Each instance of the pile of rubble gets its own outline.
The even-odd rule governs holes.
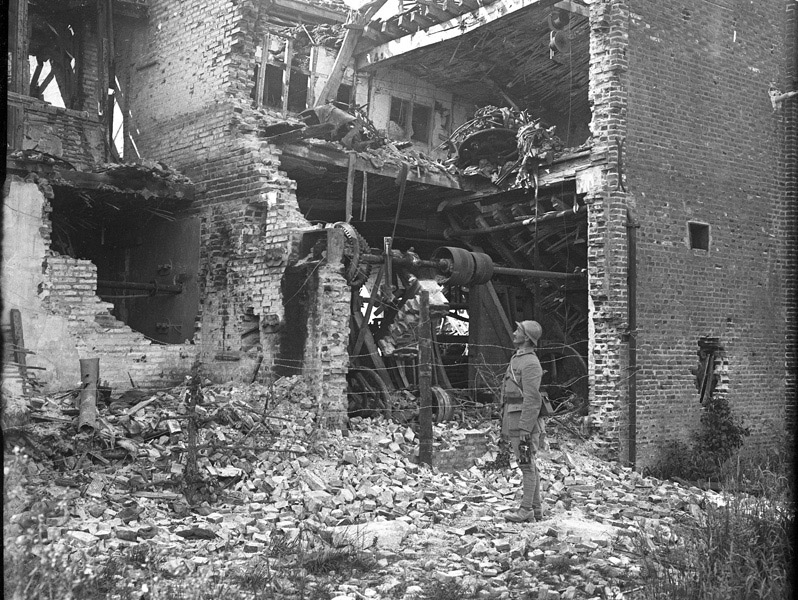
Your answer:
[[[69,396],[33,401],[32,423],[14,430],[14,443],[34,458],[25,460],[13,452],[6,453],[5,543],[37,529],[49,545],[78,549],[90,547],[108,556],[144,543],[170,557],[158,567],[171,578],[207,568],[235,570],[269,559],[274,572],[313,552],[347,548],[370,554],[376,562],[372,572],[337,583],[336,600],[363,598],[420,598],[422,581],[455,582],[479,597],[520,598],[536,589],[538,598],[615,598],[637,585],[645,573],[639,561],[642,548],[676,544],[675,523],[700,518],[706,501],[721,501],[715,493],[646,478],[625,468],[592,458],[589,444],[554,433],[539,458],[545,506],[545,521],[520,525],[507,522],[503,516],[517,506],[521,480],[515,464],[501,471],[480,468],[496,457],[491,451],[469,469],[449,474],[417,463],[418,440],[413,427],[379,419],[352,419],[348,431],[321,430],[315,425],[316,416],[297,378],[287,378],[270,387],[254,385],[243,389],[206,387],[197,409],[196,459],[201,477],[188,494],[187,467],[190,459],[185,388],[146,394],[126,394],[99,408],[102,427],[89,439],[77,433]],[[436,447],[456,446],[462,432],[454,423],[435,424]],[[483,429],[495,449],[496,423],[486,422]]]

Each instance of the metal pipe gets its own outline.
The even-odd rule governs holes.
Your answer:
[[[154,293],[161,292],[165,292],[175,294],[183,293],[183,286],[179,284],[159,284],[153,281],[149,283],[97,280],[97,287],[116,289],[122,289],[150,291]]]
[[[479,235],[519,228],[546,221],[571,215],[576,215],[585,213],[588,209],[584,206],[580,206],[576,211],[569,209],[553,213],[548,213],[544,214],[539,217],[530,217],[512,223],[508,223],[474,230],[456,230],[452,228],[446,228],[445,236],[452,238],[473,237]]]
[[[512,275],[520,277],[551,279],[580,280],[585,279],[586,275],[582,273],[568,273],[547,271],[499,267],[494,266],[493,270],[494,274],[507,275]]]
[[[533,278],[577,280],[585,279],[584,273],[568,273],[514,268],[494,266],[493,270],[494,274]],[[394,266],[404,266],[412,269],[417,268],[433,268],[442,273],[451,273],[451,261],[447,259],[431,260],[424,260],[409,256],[392,256],[392,262]],[[365,254],[361,256],[361,261],[371,264],[382,264],[385,260],[384,255]]]
[[[628,319],[628,409],[628,463],[633,470],[636,465],[636,420],[637,400],[636,396],[637,352],[637,309],[636,304],[637,278],[636,257],[637,253],[636,244],[636,230],[639,226],[629,209],[627,209],[627,283],[628,299],[627,303]]]

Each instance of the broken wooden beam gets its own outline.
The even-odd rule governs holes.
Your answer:
[[[97,429],[97,419],[98,415],[97,404],[97,390],[99,378],[99,358],[89,358],[87,359],[80,359],[81,383],[81,388],[79,398],[79,413],[77,429],[79,433],[85,430],[93,431]]]
[[[376,0],[359,12],[355,13],[354,17],[345,25],[346,31],[342,45],[337,55],[329,76],[322,89],[317,100],[316,105],[323,105],[335,98],[341,83],[346,68],[351,61],[358,42],[362,36],[365,25],[388,0]]]

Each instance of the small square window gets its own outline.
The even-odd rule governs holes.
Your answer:
[[[710,227],[708,224],[696,222],[688,222],[689,243],[690,249],[695,249],[709,251],[710,233]]]

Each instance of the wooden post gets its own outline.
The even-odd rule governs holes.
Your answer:
[[[335,99],[342,80],[344,72],[352,57],[365,27],[377,11],[385,4],[388,0],[375,0],[365,7],[362,13],[356,13],[350,21],[344,25],[347,31],[329,76],[322,89],[316,101],[316,106],[324,104]]]
[[[264,99],[266,79],[266,73],[268,61],[268,50],[270,42],[270,36],[268,32],[261,40],[262,49],[261,58],[259,66],[256,90],[256,105],[259,107],[265,104]]]
[[[284,67],[282,97],[282,113],[284,117],[287,116],[290,84],[291,68],[293,53],[293,38],[286,38],[286,43],[284,59],[285,64]]]
[[[81,389],[79,397],[78,433],[83,432],[84,428],[88,428],[89,432],[97,429],[97,389],[99,377],[99,358],[93,358],[89,359],[80,359],[81,383]]]
[[[23,332],[21,313],[19,309],[10,309],[11,329],[11,337],[14,353],[14,359],[17,364],[22,381],[22,391],[23,395],[27,395],[27,374],[26,355]]]
[[[28,0],[12,0],[9,6],[9,20],[8,24],[9,42],[9,48],[12,53],[10,91],[27,96],[29,92],[28,41]]]
[[[428,290],[422,290],[420,297],[419,342],[419,361],[418,370],[420,399],[419,422],[419,463],[432,466],[432,418],[431,395],[431,373],[432,345],[431,326],[429,306],[429,294]]]
[[[353,200],[355,177],[355,168],[357,157],[357,155],[354,151],[348,154],[348,163],[347,186],[346,193],[345,216],[345,222],[350,223],[353,216]]]

